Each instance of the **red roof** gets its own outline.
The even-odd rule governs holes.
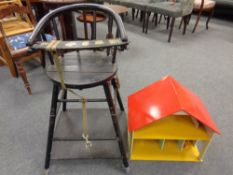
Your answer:
[[[128,127],[130,131],[133,131],[139,129],[156,121],[166,117],[177,112],[182,111],[187,113],[217,133],[220,134],[220,133],[211,117],[206,108],[200,99],[193,93],[179,83],[171,76],[168,76],[144,88],[133,94],[128,97]]]

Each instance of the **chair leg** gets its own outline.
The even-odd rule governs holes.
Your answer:
[[[118,78],[114,78],[112,81],[112,85],[116,93],[118,103],[121,111],[125,111],[122,100],[120,95],[119,88],[119,82]]]
[[[182,17],[184,18],[184,25],[182,34],[185,35],[186,31],[187,23],[187,16]]]
[[[108,104],[112,119],[114,127],[114,128],[118,142],[119,147],[122,158],[123,164],[126,169],[127,167],[128,169],[129,165],[125,150],[123,143],[122,135],[121,134],[117,116],[115,107],[113,101],[110,89],[109,83],[107,82],[103,85],[104,89],[104,90]]]
[[[152,18],[152,23],[154,23],[155,17],[155,13]]]
[[[138,18],[138,17],[140,10],[137,10],[136,14],[136,18]]]
[[[154,23],[156,27],[158,23],[158,14],[157,13],[153,16],[155,16]]]
[[[141,10],[139,11],[140,13],[140,22],[143,22],[144,12],[146,12]]]
[[[167,17],[167,28],[166,26],[167,30],[169,29],[170,21],[170,17]]]
[[[2,66],[6,64],[4,62],[0,60],[0,66]]]
[[[53,86],[53,91],[51,104],[50,113],[49,125],[47,141],[47,145],[45,161],[44,170],[45,170],[45,174],[47,173],[49,169],[50,163],[51,154],[52,146],[54,131],[56,116],[57,107],[57,103],[59,91],[59,86],[55,84]]]
[[[6,63],[6,64],[8,67],[12,76],[14,77],[18,77],[18,73],[15,63],[12,58],[10,54],[7,50],[8,50],[7,47],[6,43],[1,40],[0,39],[0,44],[1,46],[0,51],[2,55],[1,55],[4,59]]]
[[[134,21],[135,15],[135,8],[132,8],[132,21]]]
[[[90,23],[91,31],[91,40],[94,40],[95,39],[94,34],[95,36],[94,32],[95,34],[94,28],[94,24],[92,23]]]
[[[210,13],[206,22],[206,30],[208,30],[209,26],[208,28],[208,24],[214,13],[214,8],[213,8]]]
[[[86,17],[86,13],[84,10],[82,14],[83,16],[83,20],[84,30],[85,40],[89,39],[88,38],[88,30]]]
[[[67,102],[63,102],[62,110],[65,111],[66,111],[67,107]],[[67,99],[67,90],[64,90],[63,99]]]
[[[158,23],[161,23],[162,17],[163,15],[161,13],[159,19]]]
[[[195,25],[193,29],[192,33],[194,33],[196,29],[200,19],[202,12],[201,10],[198,14]]]
[[[151,12],[145,12],[146,18],[145,16],[146,19],[145,29],[146,27],[145,32],[146,33],[148,33],[149,21],[149,17],[150,19]]]
[[[188,16],[187,24],[189,24],[191,19],[192,13],[189,15]]]
[[[120,16],[123,22],[125,21],[125,17],[126,13],[122,13],[121,15],[120,13]]]
[[[171,38],[174,26],[175,20],[175,18],[173,16],[171,23],[169,36],[168,41],[169,43],[171,40]]]
[[[136,18],[138,18],[138,13],[139,15],[140,10],[137,10],[136,14]]]
[[[29,94],[29,95],[33,95],[32,94],[29,82],[28,81],[26,73],[21,62],[19,61],[17,61],[16,64],[18,68],[19,73],[22,79],[27,90]]]
[[[41,64],[44,69],[46,65],[45,57],[45,53],[46,52],[42,51],[40,61],[41,59]]]
[[[180,23],[179,28],[180,30],[183,23],[184,19],[184,17],[182,17]]]
[[[142,25],[142,31],[144,34],[146,29],[144,28],[146,28],[145,23],[146,25],[146,13],[143,11],[141,11],[141,16],[143,24]]]

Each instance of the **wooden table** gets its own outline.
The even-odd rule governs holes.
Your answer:
[[[47,3],[54,4],[58,5],[58,4],[62,5],[67,4],[76,3],[87,2],[87,0],[30,0],[30,2],[35,3]]]
[[[120,15],[122,15],[128,12],[128,8],[124,6],[118,5],[109,4],[105,4],[106,7],[108,7]]]

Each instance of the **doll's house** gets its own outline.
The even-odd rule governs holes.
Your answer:
[[[197,162],[202,161],[210,143],[214,133],[220,133],[210,115],[201,100],[194,94],[170,76],[168,76],[142,89],[128,97],[128,127],[129,133],[128,137],[130,145],[130,154],[131,160],[145,160],[192,161]]]

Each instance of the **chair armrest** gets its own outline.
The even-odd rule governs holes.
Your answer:
[[[82,50],[88,50],[104,48],[108,48],[112,47],[123,46],[121,47],[128,45],[128,42],[125,42],[120,39],[105,39],[103,40],[92,40],[74,41],[67,41],[53,40],[49,42],[39,42],[32,45],[31,48],[37,50],[52,50],[54,49],[58,51],[63,51]]]

